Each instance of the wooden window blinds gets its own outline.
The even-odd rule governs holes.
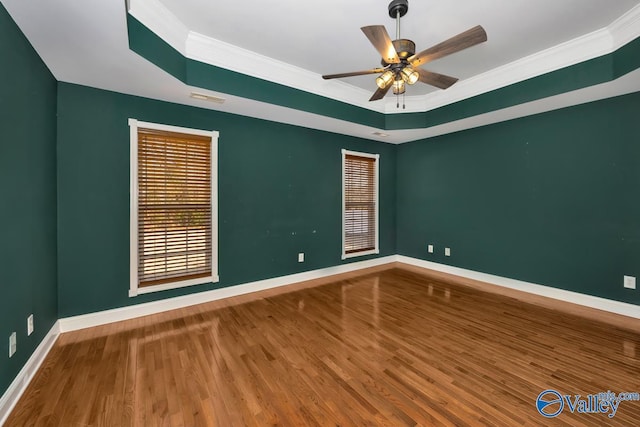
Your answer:
[[[211,137],[141,128],[138,128],[138,279],[140,287],[200,278],[212,275],[212,199],[211,176]]]
[[[355,254],[377,250],[377,157],[361,156],[345,153],[344,158],[344,245],[343,249],[344,255]]]

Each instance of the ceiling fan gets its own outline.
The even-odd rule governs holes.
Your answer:
[[[485,30],[479,25],[427,49],[415,54],[415,44],[412,40],[400,38],[400,18],[408,12],[408,0],[392,0],[388,7],[389,15],[396,20],[396,39],[392,41],[383,25],[366,26],[361,28],[365,35],[380,54],[382,58],[382,67],[369,70],[327,75],[323,75],[322,79],[331,79],[371,74],[381,74],[375,79],[378,88],[369,101],[379,100],[385,96],[391,87],[395,95],[405,94],[405,84],[411,85],[419,81],[445,90],[457,82],[457,78],[425,70],[419,67],[426,63],[460,51],[486,41],[487,37]]]

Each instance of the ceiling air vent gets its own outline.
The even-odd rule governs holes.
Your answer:
[[[193,91],[190,95],[191,99],[192,98],[200,100],[203,100],[216,103],[221,104],[225,102],[225,99],[223,98],[213,96],[194,92]]]

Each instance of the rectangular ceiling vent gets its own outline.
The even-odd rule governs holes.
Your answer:
[[[193,92],[189,96],[194,99],[203,100],[216,103],[221,104],[225,102],[225,99],[223,98],[218,97],[199,93]]]

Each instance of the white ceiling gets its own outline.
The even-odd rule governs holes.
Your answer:
[[[247,1],[175,0],[158,0],[191,30],[207,36],[319,74],[327,74],[369,69],[380,66],[380,57],[359,28],[369,25],[385,25],[391,38],[395,38],[395,20],[388,15],[389,0],[333,0],[311,1],[289,0]],[[483,25],[488,35],[488,42],[434,62],[423,68],[464,79],[487,71],[607,26],[640,2],[634,0],[409,0],[409,12],[401,20],[401,37],[414,40],[418,52],[477,25]],[[374,76],[360,76],[344,80],[372,92],[376,89]],[[410,88],[408,95],[424,94],[432,90],[429,86],[419,84]]]
[[[292,73],[286,81],[301,89],[381,112],[396,113],[394,97],[371,103],[366,102],[375,87],[373,75],[333,81],[323,81],[319,75],[371,68],[379,64],[378,55],[359,28],[366,25],[383,24],[394,39],[396,22],[387,15],[388,0],[306,0],[235,1],[187,0],[130,0],[131,13],[186,56],[274,81]],[[640,34],[640,0],[410,0],[410,10],[402,20],[402,36],[414,40],[419,51],[480,23],[487,30],[488,42],[429,64],[424,68],[461,78],[459,82],[447,91],[431,90],[425,85],[411,86],[407,93],[407,111],[425,111],[540,74],[613,51]],[[638,70],[617,81],[428,129],[385,131],[390,136],[382,139],[371,134],[378,129],[215,92],[191,88],[159,69],[128,49],[125,0],[96,0],[89,2],[73,0],[1,0],[4,5],[58,80],[141,96],[396,143],[403,142],[640,90],[640,74]],[[192,90],[224,97],[228,100],[222,106],[187,97]],[[238,46],[238,55],[220,56],[221,47]],[[193,48],[204,39],[209,52]]]

